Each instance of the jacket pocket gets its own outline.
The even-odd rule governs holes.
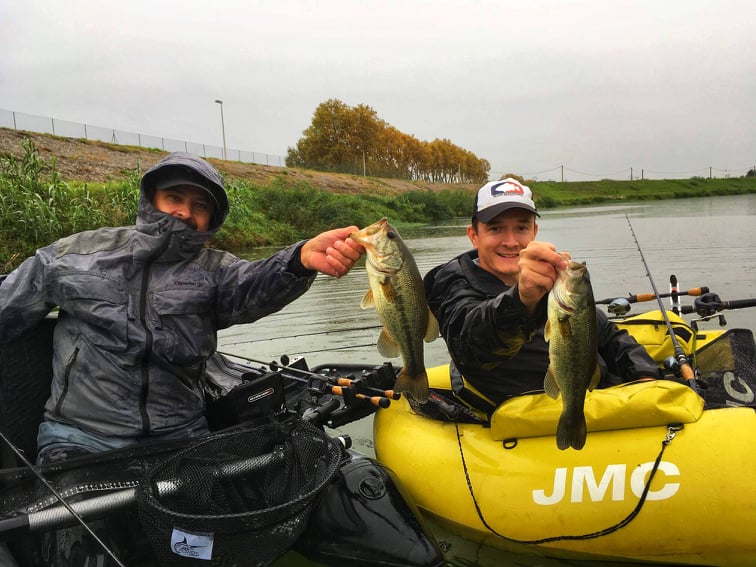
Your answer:
[[[60,308],[76,318],[80,323],[79,327],[82,334],[90,343],[111,351],[120,352],[126,350],[128,337],[128,317],[127,313],[128,295],[125,287],[113,279],[90,273],[68,273],[58,277],[58,290],[61,295],[59,303]]]
[[[153,347],[156,353],[175,364],[187,366],[203,362],[214,352],[216,345],[216,333],[214,312],[215,294],[213,289],[182,289],[159,290],[152,294],[151,303],[156,318]]]

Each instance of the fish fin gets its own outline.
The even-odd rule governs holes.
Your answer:
[[[375,304],[373,294],[371,289],[368,289],[364,295],[361,301],[360,306],[362,309],[375,308]]]
[[[394,340],[384,327],[379,336],[377,343],[378,352],[383,356],[390,358],[394,358],[400,356],[401,352],[399,345]]]
[[[550,328],[550,322],[547,320],[545,324],[544,331],[544,338],[546,342],[549,342]]]
[[[424,368],[421,372],[414,376],[408,375],[403,367],[394,385],[394,390],[405,394],[412,397],[416,402],[423,403],[427,402],[429,395],[429,384],[426,370]]]
[[[560,395],[560,389],[558,384],[556,381],[553,370],[551,365],[549,365],[544,381],[544,392],[552,398],[557,399]]]
[[[596,364],[593,373],[592,377],[589,383],[588,390],[592,390],[597,387],[601,379],[601,373],[600,368],[598,364]]]
[[[431,342],[438,338],[439,334],[439,327],[438,322],[432,312],[428,308],[428,322],[424,338],[424,342]]]
[[[561,451],[571,447],[577,450],[581,450],[585,444],[587,437],[587,429],[584,415],[571,416],[562,414],[557,427],[557,446]]]

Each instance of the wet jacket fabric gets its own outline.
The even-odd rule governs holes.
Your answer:
[[[225,252],[204,247],[225,219],[228,207],[224,192],[210,231],[201,234],[151,205],[152,181],[171,168],[180,168],[202,178],[218,196],[224,185],[219,174],[207,163],[189,154],[175,153],[165,158],[143,176],[136,226],[98,229],[69,236],[40,249],[0,284],[0,342],[8,342],[42,320],[56,305],[60,308],[54,335],[54,373],[51,395],[45,407],[45,419],[107,437],[129,441],[157,437],[193,436],[207,431],[202,378],[206,360],[216,350],[217,331],[238,323],[249,323],[280,309],[306,291],[316,275],[299,264],[299,242],[262,261],[245,261]]]
[[[549,361],[548,346],[543,335],[547,314],[547,296],[540,302],[533,317],[529,315],[520,300],[517,286],[508,286],[477,264],[477,251],[472,250],[432,270],[424,278],[428,306],[437,318],[454,366],[467,381],[497,404],[513,396],[528,392],[543,391],[544,380]],[[641,346],[626,331],[618,329],[601,310],[597,310],[598,328],[599,360],[602,376],[599,388],[644,377],[659,377],[658,367]]]

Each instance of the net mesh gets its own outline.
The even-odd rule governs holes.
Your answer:
[[[243,428],[212,437],[172,456],[152,469],[137,491],[140,518],[160,565],[200,565],[247,566],[268,565],[291,547],[304,530],[314,500],[320,490],[336,473],[341,457],[340,445],[319,429],[300,419],[284,423],[271,423]]]
[[[730,329],[714,341],[706,345],[697,351],[695,360],[700,374],[699,381],[707,409],[723,407],[737,407],[741,406],[756,407],[756,345],[752,331],[748,329]]]

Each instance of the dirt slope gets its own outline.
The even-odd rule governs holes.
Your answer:
[[[20,157],[24,155],[23,139],[30,138],[38,150],[40,157],[46,161],[56,158],[56,168],[61,178],[68,181],[104,182],[124,177],[125,173],[138,167],[145,171],[159,160],[166,152],[131,146],[122,146],[100,142],[58,137],[52,135],[0,128],[0,154],[12,154]],[[278,176],[294,182],[305,181],[317,187],[343,193],[357,193],[365,191],[392,193],[422,189],[438,190],[451,187],[476,189],[478,185],[454,185],[432,184],[391,179],[383,179],[341,174],[334,174],[213,159],[208,160],[226,176],[239,178],[266,185]]]

